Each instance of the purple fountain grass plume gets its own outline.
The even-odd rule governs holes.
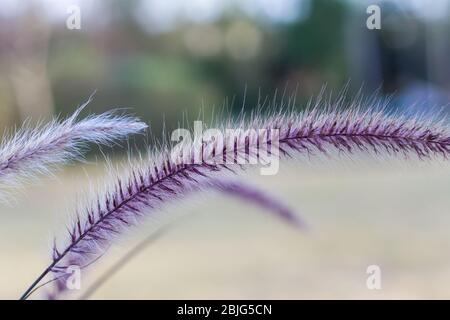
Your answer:
[[[253,204],[273,213],[278,217],[283,219],[304,229],[305,225],[293,210],[267,192],[256,187],[242,182],[238,180],[215,181],[213,188],[224,194],[239,198],[246,202]],[[87,289],[80,298],[80,300],[85,300],[92,296],[101,286],[111,278],[136,256],[147,248],[151,244],[155,242],[167,229],[167,225],[166,228],[161,228],[148,236],[132,248],[123,256],[109,268],[91,285]],[[58,298],[58,295],[54,295],[53,298]]]
[[[247,203],[252,204],[270,212],[277,217],[289,223],[302,229],[305,229],[305,224],[294,211],[281,201],[269,193],[253,185],[234,179],[232,180],[217,180],[211,183],[211,191],[217,191],[226,196],[235,197]],[[157,230],[148,236],[131,249],[112,266],[99,277],[85,292],[80,299],[86,299],[93,294],[96,290],[116,273],[124,266],[131,261],[131,259],[145,249],[165,232],[171,224]],[[67,289],[64,283],[64,277],[54,280],[59,282],[48,293],[48,298],[53,299],[58,299]]]
[[[130,174],[117,179],[115,185],[103,194],[96,196],[92,202],[78,210],[78,215],[69,229],[66,244],[53,246],[53,260],[50,264],[32,285],[31,290],[48,272],[53,272],[57,275],[65,271],[68,265],[84,266],[100,255],[111,242],[131,225],[137,225],[141,219],[166,203],[179,199],[191,191],[207,189],[216,179],[222,180],[224,174],[247,168],[256,160],[261,164],[268,164],[272,155],[278,152],[280,157],[291,157],[304,155],[329,154],[333,149],[342,154],[351,155],[357,151],[378,155],[383,154],[407,156],[414,155],[421,159],[439,156],[446,158],[450,155],[450,129],[434,119],[423,117],[409,117],[396,114],[388,114],[381,110],[374,110],[373,103],[369,108],[360,101],[353,102],[347,109],[342,110],[343,99],[329,106],[319,100],[316,105],[304,112],[290,111],[280,111],[263,116],[258,112],[249,119],[241,119],[237,122],[229,122],[219,131],[224,132],[223,141],[206,137],[195,138],[192,143],[186,143],[180,148],[169,148],[156,151],[154,160],[132,169]],[[239,128],[238,133],[226,131],[227,128]],[[25,298],[30,289],[24,293]]]
[[[57,165],[76,159],[80,159],[86,148],[86,143],[110,144],[114,141],[143,130],[148,126],[134,117],[114,115],[110,112],[99,115],[92,115],[80,121],[76,121],[80,113],[90,100],[77,109],[73,115],[62,121],[55,119],[47,124],[31,128],[25,124],[22,128],[12,135],[3,137],[0,147],[0,183],[4,188],[16,186],[25,179],[34,177],[38,174],[49,173]]]

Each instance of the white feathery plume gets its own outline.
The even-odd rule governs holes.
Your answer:
[[[76,120],[81,112],[91,100],[90,99],[78,108],[73,115],[64,120],[54,119],[49,123],[31,127],[26,123],[17,131],[10,135],[5,134],[0,143],[0,200],[6,200],[7,189],[20,186],[23,181],[34,177],[39,174],[49,174],[57,166],[75,160],[81,159],[83,154],[86,150],[86,144],[91,143],[107,145],[111,145],[114,141],[142,131],[147,128],[146,124],[133,117],[128,116],[114,115],[111,111],[98,115],[91,115],[79,121]]]

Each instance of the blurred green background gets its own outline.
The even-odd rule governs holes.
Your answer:
[[[151,124],[155,135],[160,134],[164,118],[167,128],[177,126],[184,113],[195,118],[201,109],[206,118],[225,104],[239,111],[245,98],[247,109],[255,108],[259,98],[273,97],[275,92],[296,93],[300,106],[326,84],[329,90],[340,90],[350,79],[350,93],[363,87],[363,92],[370,93],[381,87],[381,94],[396,93],[396,103],[409,106],[418,101],[423,109],[448,103],[450,79],[449,5],[447,1],[405,1],[270,0],[192,0],[138,0],[134,1],[100,0],[91,1],[4,0],[0,7],[0,128],[18,123],[27,117],[48,119],[52,114],[69,114],[94,91],[99,90],[89,110],[97,112],[124,106]],[[366,26],[367,6],[376,2],[381,8],[381,30],[369,30]],[[66,25],[71,4],[80,7],[81,29],[68,29]]]
[[[447,112],[450,95],[450,2],[445,0],[424,1],[288,0],[93,0],[1,0],[0,5],[0,132],[30,118],[34,121],[72,113],[95,89],[98,93],[86,112],[97,113],[115,108],[125,108],[151,125],[152,135],[159,137],[164,126],[169,130],[177,126],[187,114],[192,122],[202,112],[207,119],[226,104],[232,113],[239,112],[244,102],[248,112],[266,98],[296,93],[299,108],[326,84],[329,91],[338,92],[348,83],[350,96],[362,88],[362,93],[371,94],[378,89],[380,96],[393,95],[392,106],[408,112],[433,112],[442,108]],[[166,235],[97,292],[95,298],[447,298],[450,294],[446,284],[450,278],[449,232],[449,169],[443,162],[432,168],[425,164],[405,167],[404,163],[361,166],[354,162],[332,163],[318,167],[282,165],[280,174],[273,177],[247,177],[296,209],[313,228],[306,235],[246,205],[217,195],[213,199],[207,194],[192,206],[170,207],[170,212],[194,214],[189,221]],[[48,263],[51,238],[65,223],[80,190],[87,188],[88,180],[102,179],[107,172],[101,162],[96,165],[73,166],[58,175],[57,181],[47,178],[22,190],[14,207],[0,206],[0,298],[16,298]],[[141,228],[112,249],[92,273],[96,275],[155,227]],[[366,288],[366,267],[373,264],[381,265],[384,289],[372,291]],[[381,30],[369,30],[366,26],[367,6],[377,3],[381,9]],[[81,29],[69,30],[66,25],[70,5],[80,6]]]

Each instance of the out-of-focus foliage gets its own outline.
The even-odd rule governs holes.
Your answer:
[[[379,86],[382,93],[397,93],[398,101],[406,103],[428,101],[427,106],[448,103],[450,85],[448,5],[438,0],[433,8],[424,2],[390,1],[381,2],[381,30],[368,30],[366,25],[368,1],[296,0],[195,1],[167,0],[115,1],[107,0],[85,1],[30,1],[8,0],[0,6],[0,127],[10,126],[28,117],[48,117],[53,113],[69,113],[94,91],[99,90],[90,111],[99,112],[116,107],[129,108],[151,124],[153,133],[159,134],[165,122],[168,129],[175,127],[187,115],[192,120],[200,114],[207,119],[227,104],[233,112],[239,111],[245,99],[245,107],[250,110],[267,97],[272,100],[276,89],[280,100],[285,90],[287,95],[296,92],[298,101],[304,101],[318,93],[325,83],[329,89],[338,90],[350,80],[350,91],[354,92],[364,84],[364,90],[370,93]],[[70,30],[66,27],[67,9],[73,3],[81,9],[81,30]]]

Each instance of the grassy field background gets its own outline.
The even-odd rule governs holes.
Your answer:
[[[387,166],[368,163],[352,166],[337,164],[314,166],[282,165],[280,173],[276,176],[262,177],[251,173],[246,179],[268,190],[297,210],[308,223],[308,232],[303,232],[276,219],[262,209],[222,195],[206,193],[167,209],[164,215],[181,214],[185,216],[97,291],[91,298],[106,299],[113,298],[160,299],[231,298],[235,299],[360,298],[376,299],[383,298],[450,298],[450,258],[450,169],[448,165],[410,164],[406,166],[400,163]],[[87,187],[87,176],[94,181],[105,174],[102,166],[88,165],[83,167],[70,167],[57,174],[57,178],[47,178],[23,190],[17,196],[17,205],[0,207],[0,298],[16,299],[48,263],[51,239],[55,232],[63,229],[77,194]],[[123,237],[82,279],[82,289],[86,288],[109,266],[135,244],[154,231],[157,224],[150,220]],[[366,267],[374,264],[380,266],[382,273],[382,290],[368,290],[366,286]],[[76,299],[81,291],[69,296]]]

